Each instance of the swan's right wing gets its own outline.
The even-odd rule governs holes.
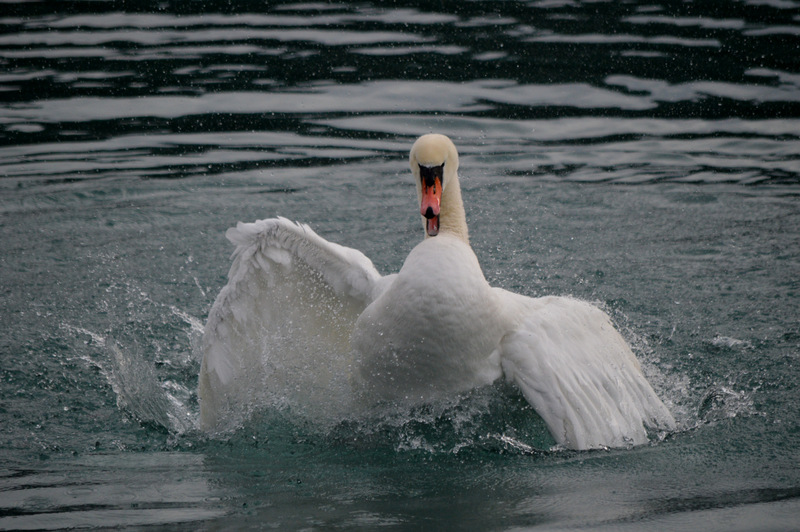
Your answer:
[[[208,430],[221,430],[236,427],[252,408],[271,403],[285,402],[315,415],[338,404],[337,395],[348,397],[345,391],[350,353],[350,335],[357,318],[371,300],[381,277],[370,260],[359,251],[329,242],[320,237],[307,226],[278,218],[239,224],[225,234],[236,246],[228,283],[219,294],[210,312],[203,338],[203,357],[199,386],[202,427]]]
[[[616,330],[605,313],[590,304],[570,298],[550,297],[535,300],[503,291],[503,297],[518,309],[519,326],[503,338],[500,347],[502,367],[507,379],[517,384],[528,401],[547,424],[551,433],[558,443],[571,449],[584,449],[638,445],[648,442],[646,427],[662,430],[675,429],[674,419],[645,378],[634,355],[623,338]]]

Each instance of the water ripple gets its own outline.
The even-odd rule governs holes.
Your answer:
[[[436,4],[389,8],[371,5],[286,4],[247,13],[233,13],[228,5],[212,2],[200,10],[136,12],[98,4],[67,13],[45,13],[32,4],[12,8],[0,21],[0,95],[0,171],[4,177],[78,179],[118,175],[140,177],[197,175],[200,171],[249,174],[256,170],[281,164],[336,164],[345,160],[381,157],[361,142],[379,134],[388,144],[437,128],[460,138],[465,150],[488,155],[505,153],[506,172],[583,180],[652,182],[664,179],[748,182],[798,179],[797,129],[800,116],[800,75],[794,61],[798,18],[787,2],[747,2],[724,9],[715,3],[699,6],[596,4],[591,9],[573,2],[549,1],[516,5],[466,4],[451,12]],[[221,139],[215,148],[201,141],[206,133]],[[283,141],[299,143],[290,150]]]

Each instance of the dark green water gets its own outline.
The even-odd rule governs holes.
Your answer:
[[[98,528],[149,525],[174,529],[735,530],[793,530],[800,521],[800,368],[800,2],[756,0],[720,2],[426,2],[350,4],[37,2],[0,4],[0,529]],[[421,235],[405,158],[413,138],[430,130],[449,134],[459,147],[472,244],[491,283],[526,295],[568,294],[595,302],[610,313],[643,362],[647,376],[678,420],[679,430],[649,445],[625,450],[577,452],[554,449],[543,424],[514,391],[501,385],[390,418],[320,427],[284,411],[262,410],[233,434],[210,438],[196,430],[198,340],[210,305],[226,280],[232,249],[223,232],[234,223],[279,215],[309,223],[324,238],[363,250],[384,274],[395,270]]]

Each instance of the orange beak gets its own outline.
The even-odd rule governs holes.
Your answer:
[[[436,236],[439,231],[439,219],[442,188],[440,179],[437,176],[430,187],[426,184],[426,180],[422,180],[422,195],[420,211],[421,215],[426,218],[426,231],[429,236]]]

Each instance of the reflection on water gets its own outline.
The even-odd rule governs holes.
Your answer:
[[[792,0],[596,2],[549,0],[518,2],[287,3],[285,2],[0,2],[0,321],[0,428],[0,529],[205,523],[210,527],[433,527],[460,524],[478,529],[548,526],[636,529],[707,528],[712,521],[789,528],[797,514],[797,468],[798,238],[797,186],[800,176],[800,2]],[[651,447],[604,453],[549,452],[538,419],[503,388],[435,409],[324,433],[264,414],[227,439],[210,441],[195,432],[198,332],[230,263],[223,230],[237,221],[281,214],[308,222],[324,237],[363,250],[382,272],[396,271],[419,234],[404,163],[412,139],[430,130],[448,133],[459,145],[473,244],[491,283],[528,295],[567,294],[597,301],[611,313],[643,359],[648,376],[679,418],[682,431]]]
[[[172,453],[142,453],[120,456],[92,456],[50,468],[30,468],[2,478],[3,496],[0,505],[0,530],[44,530],[92,528],[101,524],[108,527],[160,525],[174,523],[189,523],[221,517],[225,512],[208,504],[213,492],[198,466],[202,464],[202,458],[196,455]],[[185,473],[180,477],[173,474],[177,469]]]

